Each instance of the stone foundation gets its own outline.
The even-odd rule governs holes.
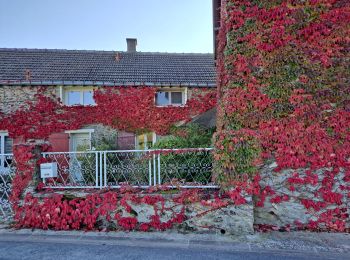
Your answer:
[[[317,177],[313,183],[305,184],[292,184],[288,181],[296,173],[303,179],[307,178],[306,169],[289,170],[283,170],[279,172],[273,171],[277,166],[274,162],[265,166],[261,171],[261,178],[260,185],[263,189],[269,186],[276,194],[267,196],[263,207],[254,207],[254,224],[261,225],[270,225],[280,227],[290,226],[292,229],[308,224],[313,221],[317,221],[321,215],[330,210],[340,208],[347,211],[347,213],[346,228],[350,228],[350,199],[349,195],[350,187],[350,183],[345,180],[344,170],[341,169],[339,173],[335,175],[331,191],[342,195],[341,202],[335,203],[325,202],[320,193],[322,189],[322,183],[327,173],[333,170],[329,168],[320,169],[313,172]],[[316,210],[312,207],[308,209],[302,204],[302,200],[309,200],[316,203],[325,203],[325,207],[321,207],[321,209]],[[284,195],[288,196],[289,200],[278,203],[273,203],[269,200],[275,196],[282,196]],[[294,186],[295,190],[291,190],[289,186]],[[254,197],[255,203],[258,201],[258,197]],[[326,225],[319,228],[327,229]]]
[[[143,224],[147,224],[151,223],[154,216],[158,215],[161,223],[166,223],[172,220],[176,216],[183,213],[183,220],[179,223],[175,223],[169,228],[171,229],[186,233],[190,232],[199,233],[214,233],[230,235],[250,234],[254,233],[253,224],[254,219],[253,208],[253,203],[251,197],[245,197],[248,203],[237,206],[232,204],[229,198],[220,200],[224,203],[228,202],[228,206],[220,207],[204,206],[201,201],[180,203],[175,200],[182,192],[177,192],[173,194],[163,194],[159,193],[149,194],[134,194],[141,199],[146,196],[151,197],[155,196],[159,198],[160,195],[164,200],[163,202],[158,202],[154,205],[151,205],[146,202],[136,203],[131,199],[126,199],[123,204],[119,202],[124,198],[124,194],[118,194],[117,207],[107,214],[111,217],[99,216],[94,229],[108,231],[124,230],[118,223],[116,215],[122,218],[137,218],[137,227]],[[61,194],[66,199],[70,200],[74,199],[85,198],[95,192],[93,191],[86,192],[77,190],[78,191],[57,191],[53,193],[34,193],[34,197],[39,199],[40,204],[47,198],[51,198],[53,194]],[[205,193],[206,201],[213,201],[213,194]],[[150,227],[150,231],[157,230]],[[126,203],[130,208],[125,208]]]

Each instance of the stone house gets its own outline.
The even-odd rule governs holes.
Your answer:
[[[102,51],[43,49],[10,49],[4,48],[0,49],[0,112],[6,114],[13,112],[27,101],[34,100],[38,89],[44,87],[46,94],[58,97],[67,106],[82,105],[94,105],[93,90],[108,86],[126,86],[130,87],[147,86],[156,88],[155,105],[160,106],[167,106],[171,105],[182,106],[190,99],[194,90],[199,91],[204,88],[215,88],[215,63],[213,54],[179,53],[162,53],[140,52],[136,51],[137,39],[127,39],[127,51]],[[52,134],[49,139],[54,151],[61,152],[93,149],[103,140],[107,140],[113,149],[147,149],[160,137],[153,133],[137,135],[108,128],[101,125],[91,125],[84,128]],[[9,139],[6,129],[0,128],[0,154],[8,153],[12,151],[13,140]]]

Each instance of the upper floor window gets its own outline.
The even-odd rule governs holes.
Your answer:
[[[76,105],[95,105],[95,102],[93,98],[93,91],[89,90],[81,90],[79,91],[67,91],[67,97],[66,102],[67,100],[67,105],[71,106]]]
[[[160,90],[156,92],[156,94],[155,101],[157,106],[168,106],[172,105],[179,106],[185,105],[186,101],[185,96],[185,91],[179,90]]]
[[[86,105],[84,106],[91,105],[96,105],[95,101],[93,97],[93,88],[85,87],[70,87],[64,89],[64,101],[65,105],[71,106],[78,105]]]

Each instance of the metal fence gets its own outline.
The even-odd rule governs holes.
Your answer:
[[[58,167],[58,178],[53,178],[45,179],[46,186],[54,188],[106,188],[104,187],[118,188],[124,185],[130,185],[144,188],[157,185],[162,185],[170,187],[195,188],[214,188],[218,187],[212,181],[212,172],[213,168],[212,163],[212,148],[191,148],[189,149],[169,149],[135,150],[101,151],[91,152],[59,152],[43,153],[43,157],[49,162],[56,162]]]
[[[99,188],[100,186],[99,180],[100,180],[99,174],[101,173],[100,168],[102,164],[102,158],[100,152],[52,152],[48,153],[42,153],[43,157],[47,159],[48,162],[56,162],[58,167],[57,168],[57,178],[53,178],[43,179],[47,186],[56,187],[63,187],[68,188],[72,187],[89,188]]]
[[[10,195],[12,187],[12,180],[15,174],[16,169],[13,154],[0,154],[0,221],[4,221],[8,220],[12,217],[12,213],[11,204],[9,200]]]

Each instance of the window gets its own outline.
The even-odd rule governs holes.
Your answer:
[[[0,133],[0,154],[7,154],[12,153],[13,140],[10,138],[9,138],[7,133]]]
[[[9,167],[12,163],[12,156],[7,155],[12,153],[13,140],[10,138],[9,138],[7,133],[0,133],[0,173],[2,172]]]
[[[90,90],[80,89],[76,89],[72,88],[71,90],[67,90],[65,96],[65,104],[70,106],[79,105],[94,105],[96,104],[93,97],[93,90],[89,89]]]
[[[155,100],[157,106],[167,106],[171,105],[180,106],[185,104],[185,92],[180,90],[160,90],[162,91],[157,91]]]
[[[155,142],[155,133],[147,133],[143,134],[136,136],[136,148],[140,150],[146,150],[152,148],[152,147]]]
[[[83,94],[83,104],[86,105],[95,105],[95,102],[93,98],[93,91],[84,91]]]

